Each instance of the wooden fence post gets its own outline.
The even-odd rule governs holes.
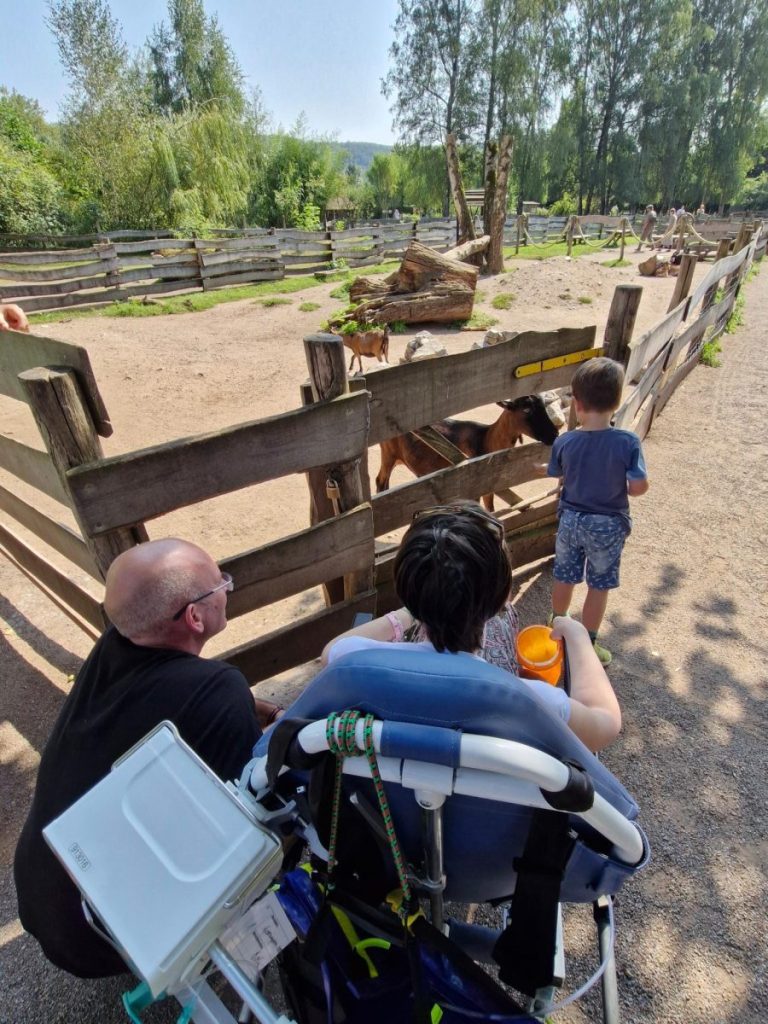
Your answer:
[[[521,215],[518,214],[516,221],[516,233],[515,254],[517,255],[519,252],[521,233]]]
[[[573,241],[573,218],[572,214],[569,218],[566,230],[567,255],[570,259],[572,255]]]
[[[323,467],[311,470],[307,474],[311,497],[311,520],[313,524],[360,505],[369,499],[368,488],[362,477],[362,458],[331,467]],[[313,399],[326,402],[350,391],[346,368],[346,355],[342,340],[338,335],[320,333],[304,337],[304,345]],[[343,579],[331,580],[324,587],[327,605],[367,592],[373,585],[373,559],[369,571],[350,574]]]
[[[21,372],[19,378],[25,390],[30,408],[66,493],[70,494],[66,473],[69,469],[104,458],[102,448],[80,390],[75,371],[42,367]],[[82,526],[77,507],[72,503],[72,509],[86,543],[103,578],[110,564],[118,554],[149,538],[143,525],[115,530],[93,538]]]
[[[667,311],[668,313],[689,295],[694,271],[698,258],[696,254],[692,253],[684,253],[682,256],[678,274],[673,292]]]
[[[617,286],[612,299],[604,334],[604,347],[606,356],[621,363],[626,367],[629,359],[629,347],[643,288],[639,285],[626,284]]]
[[[624,260],[625,246],[625,238],[627,222],[627,218],[622,216],[621,223],[621,234],[620,253],[619,260],[620,262]]]

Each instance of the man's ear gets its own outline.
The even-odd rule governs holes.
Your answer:
[[[199,634],[204,631],[205,626],[196,605],[193,603],[188,605],[185,611],[184,621],[189,629],[194,633]]]

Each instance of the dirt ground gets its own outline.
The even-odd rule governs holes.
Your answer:
[[[644,446],[653,489],[635,505],[635,528],[625,554],[622,588],[610,600],[604,638],[616,655],[610,673],[624,710],[624,735],[606,755],[607,763],[638,798],[654,861],[617,902],[620,994],[626,1022],[697,1023],[762,1021],[766,999],[766,927],[768,860],[765,729],[768,604],[763,540],[768,486],[763,419],[768,368],[763,326],[768,318],[768,275],[765,271],[747,287],[746,325],[725,341],[722,369],[697,368],[665,409]],[[40,332],[86,346],[116,431],[103,448],[112,454],[284,411],[299,404],[298,389],[307,374],[301,341],[339,304],[325,285],[291,297],[291,304],[267,308],[253,300],[231,303],[203,313],[143,319],[92,318],[47,326]],[[25,817],[40,752],[71,680],[92,642],[14,568],[0,560],[0,749],[2,825],[0,849],[0,1022],[111,1024],[123,1019],[117,982],[79,982],[50,967],[18,924],[10,868],[16,837]],[[503,277],[479,283],[483,298],[477,307],[496,316],[505,329],[541,329],[597,323],[600,337],[615,284],[630,282],[644,285],[636,333],[657,321],[668,305],[673,280],[638,278],[635,268],[605,268],[604,256],[509,264]],[[308,525],[305,480],[289,478],[182,511],[150,524],[150,536],[177,534],[195,539],[220,558]],[[211,654],[321,604],[317,594],[238,619],[210,649]],[[523,623],[540,621],[547,610],[552,575],[547,561],[528,574],[519,604]],[[19,440],[33,439],[25,407],[3,399],[0,414]],[[260,693],[288,696],[312,673],[312,666],[260,686]],[[589,963],[584,925],[575,921],[574,976]],[[482,335],[434,330],[452,352],[468,347]],[[594,1019],[595,1005],[588,1000],[559,1018],[570,1023]],[[493,311],[489,300],[500,290],[517,296],[508,311]],[[411,333],[391,338],[390,361],[399,358]],[[147,1021],[172,1020],[169,1010],[148,1013]],[[321,304],[310,314],[297,310],[304,300]],[[401,468],[393,482],[409,478]]]

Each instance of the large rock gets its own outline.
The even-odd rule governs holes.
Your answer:
[[[482,342],[473,346],[481,348],[490,347],[515,338],[520,334],[516,331],[509,331],[493,329],[489,329],[486,333]]]
[[[420,332],[407,343],[404,355],[401,359],[400,363],[408,363],[413,361],[447,355],[447,350],[441,341],[433,336],[430,332],[425,330]]]

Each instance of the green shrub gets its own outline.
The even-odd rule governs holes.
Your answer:
[[[512,303],[516,297],[514,293],[508,292],[501,292],[495,296],[491,302],[492,307],[499,310],[506,310],[510,308]]]
[[[585,305],[592,304],[594,300],[591,296],[583,295],[578,296],[578,302]]]
[[[351,280],[347,280],[330,292],[330,297],[340,300],[349,300],[349,291],[351,283]]]
[[[485,330],[497,325],[499,323],[498,319],[481,311],[473,311],[472,315],[466,320],[456,322],[456,326],[461,330]]]
[[[298,309],[303,312],[311,312],[315,311],[320,308],[320,304],[314,302],[307,301],[300,303]]]
[[[402,334],[406,333],[407,329],[407,325],[405,321],[400,320],[396,320],[389,325],[389,329],[391,334]]]
[[[713,339],[703,344],[700,355],[700,362],[709,367],[716,368],[721,366],[721,362],[717,357],[722,350],[720,343],[718,339]]]

